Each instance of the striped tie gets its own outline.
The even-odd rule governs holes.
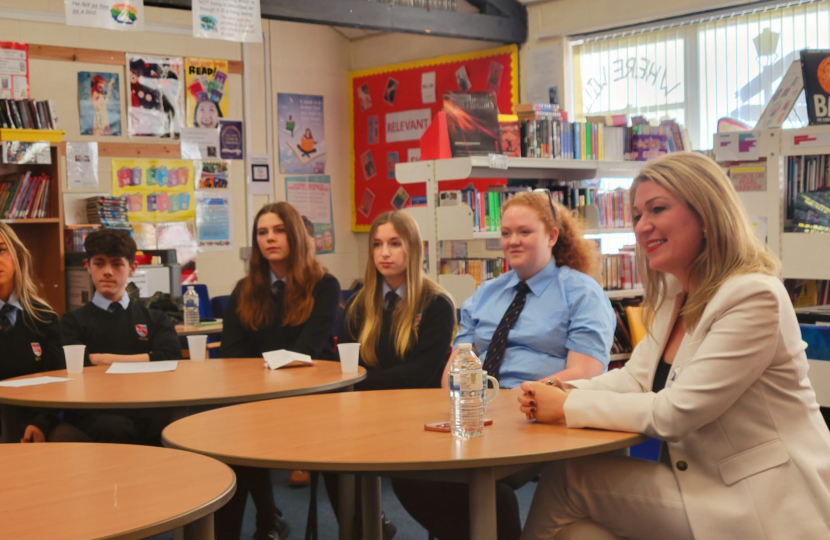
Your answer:
[[[530,290],[525,281],[520,281],[517,287],[517,292],[512,302],[502,318],[492,338],[487,350],[483,369],[490,375],[498,378],[500,366],[503,360],[507,344],[507,339],[510,329],[514,326],[520,315],[525,305],[528,291]]]
[[[10,315],[13,309],[16,309],[11,304],[7,302],[0,310],[0,332],[5,333],[10,332],[13,327]]]

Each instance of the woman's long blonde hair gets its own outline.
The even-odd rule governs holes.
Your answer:
[[[780,262],[757,237],[733,186],[723,170],[710,158],[692,152],[678,152],[650,161],[635,179],[629,191],[629,199],[633,205],[638,187],[645,182],[653,182],[684,202],[701,220],[704,236],[701,253],[691,262],[689,285],[693,293],[687,299],[681,313],[686,331],[692,331],[700,319],[706,306],[724,282],[734,276],[751,273],[778,275]],[[658,309],[666,290],[666,274],[650,269],[644,251],[638,243],[636,247],[637,263],[643,277],[645,296],[644,322],[651,320],[651,314]]]
[[[271,291],[270,274],[271,270],[269,261],[262,255],[257,239],[258,218],[268,213],[275,213],[284,224],[290,252],[287,261],[286,285],[281,322],[282,326],[296,326],[302,324],[310,317],[314,304],[313,289],[327,271],[318,261],[301,216],[293,206],[286,202],[265,204],[256,215],[253,225],[248,273],[242,280],[238,309],[239,320],[244,327],[253,331],[264,329],[273,323],[274,300]]]
[[[14,278],[13,291],[17,297],[23,312],[24,323],[33,330],[36,322],[45,323],[47,319],[45,315],[55,313],[46,300],[38,295],[38,290],[33,278],[33,266],[31,254],[10,226],[0,222],[0,241],[4,242],[10,251],[14,267]]]
[[[585,239],[580,225],[567,208],[549,200],[546,194],[530,192],[524,192],[518,194],[504,203],[501,210],[502,216],[512,206],[520,205],[529,207],[535,210],[543,224],[546,232],[550,233],[554,228],[559,228],[559,238],[551,250],[557,266],[566,266],[592,276],[597,268],[599,255],[595,246],[591,241]],[[555,219],[551,209],[551,204],[555,206],[556,214]]]
[[[394,349],[399,357],[403,357],[408,349],[415,344],[417,337],[415,330],[415,317],[423,312],[436,295],[449,297],[448,293],[436,283],[423,274],[423,241],[417,224],[413,218],[405,212],[394,211],[380,214],[372,224],[369,236],[369,258],[365,274],[364,286],[357,294],[345,316],[345,321],[352,335],[358,336],[357,341],[361,343],[361,357],[368,366],[377,367],[379,363],[377,349],[381,331],[383,314],[383,279],[374,262],[374,243],[379,226],[390,223],[402,242],[406,257],[406,294],[397,304],[392,315],[394,332],[392,337]],[[360,319],[363,315],[362,325]]]

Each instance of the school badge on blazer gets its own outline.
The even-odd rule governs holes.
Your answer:
[[[42,348],[40,344],[38,343],[34,342],[30,344],[37,361],[38,360],[39,362],[41,355],[42,357]]]
[[[148,334],[148,332],[147,325],[143,324],[137,324],[136,326],[135,324],[136,331],[139,337],[142,338],[146,338]]]

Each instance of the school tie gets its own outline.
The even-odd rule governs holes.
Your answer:
[[[396,291],[389,291],[385,296],[385,311],[390,313],[394,310],[396,305],[400,298]]]
[[[517,292],[513,300],[501,320],[494,334],[488,347],[483,368],[491,376],[498,378],[500,366],[503,360],[507,342],[507,337],[510,330],[515,324],[519,317],[525,305],[527,294],[530,289],[525,281],[520,281],[517,287]]]
[[[112,302],[109,306],[107,310],[109,312],[113,314],[119,314],[124,311],[124,309],[120,302]]]
[[[0,330],[3,334],[11,331],[13,327],[10,315],[12,310],[16,308],[9,303],[5,303],[0,312]]]
[[[285,282],[281,280],[277,280],[272,286],[272,290],[277,300],[278,305],[281,305],[284,293],[285,287]]]

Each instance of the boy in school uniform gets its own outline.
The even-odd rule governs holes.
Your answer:
[[[141,362],[178,359],[182,358],[181,346],[172,321],[161,311],[149,309],[137,302],[131,302],[125,290],[128,280],[137,269],[135,242],[126,232],[102,228],[90,234],[84,242],[87,257],[84,264],[92,278],[96,291],[91,302],[63,316],[61,323],[65,344],[85,344],[85,365],[106,365],[116,362]],[[132,444],[160,444],[160,433],[168,419],[164,410],[103,411],[67,411],[67,420],[93,441]]]

